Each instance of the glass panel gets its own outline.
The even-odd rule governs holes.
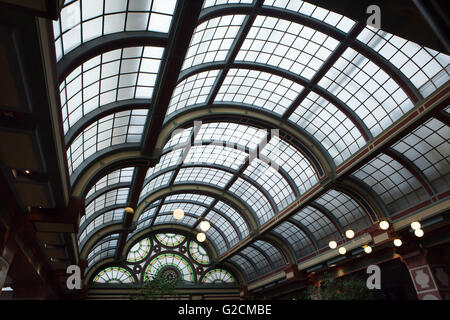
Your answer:
[[[172,17],[176,4],[176,0],[83,0],[66,2],[59,16],[59,20],[53,23],[54,34],[58,49],[57,61],[74,49],[84,43],[108,34],[129,31],[151,31],[167,33],[170,28]]]
[[[286,180],[281,175],[277,170],[277,168],[275,168],[265,162],[258,159],[253,159],[243,174],[249,177],[255,181],[263,188],[268,191],[268,192],[273,199],[279,211],[283,209],[292,202],[295,198],[293,191]]]
[[[169,233],[161,233],[155,235],[156,239],[162,244],[166,246],[173,247],[175,247],[182,243],[187,238],[184,236],[179,234]]]
[[[188,203],[170,203],[166,204],[162,204],[160,212],[162,214],[168,213],[172,213],[176,209],[181,209],[187,214],[198,217],[202,215],[206,210],[206,207],[200,205]]]
[[[349,106],[363,120],[374,136],[379,134],[413,107],[413,103],[395,81],[390,77],[374,63],[362,55],[350,48],[348,48],[320,81],[319,85],[326,89]]]
[[[215,210],[221,213],[222,215],[227,217],[233,221],[238,228],[241,233],[243,239],[249,235],[249,229],[247,224],[241,215],[234,209],[228,205],[221,201],[217,201],[219,202],[214,206],[214,210]]]
[[[190,241],[189,244],[189,251],[194,261],[202,265],[207,265],[211,262],[210,261],[209,257],[205,249],[196,242],[194,241]]]
[[[334,105],[327,100],[313,92],[311,92],[295,110],[289,119],[308,132],[321,143],[333,159],[336,165],[339,165],[363,147],[366,143],[361,133],[348,117]]]
[[[77,136],[67,150],[67,154],[69,173],[71,174],[87,159],[91,156],[102,150],[116,145],[130,143],[140,143],[147,115],[148,110],[133,110],[131,111],[124,111],[112,114],[92,123]]]
[[[160,272],[169,267],[177,270],[180,276],[181,280],[189,282],[195,282],[195,278],[191,264],[182,256],[178,254],[172,253],[164,253],[152,259],[146,268],[144,282],[148,279],[152,279],[155,277],[159,276]]]
[[[251,280],[257,277],[258,275],[257,271],[256,271],[251,263],[245,258],[238,254],[237,254],[228,259],[230,260],[229,261],[235,264],[240,270],[243,273],[247,280]]]
[[[260,277],[272,271],[272,266],[270,265],[270,261],[259,251],[256,249],[251,245],[247,247],[240,251],[239,255],[246,257],[248,259],[256,266],[257,270],[257,277]],[[255,275],[252,280],[256,278]]]
[[[328,242],[340,238],[340,236],[336,228],[330,220],[322,213],[318,210],[312,207],[307,206],[290,218],[299,222],[307,228],[314,236],[317,241],[319,249],[328,246]]]
[[[427,178],[438,192],[446,191],[450,186],[450,131],[448,126],[436,119],[432,118],[416,129],[400,141],[393,145],[393,148],[399,152],[415,164]]]
[[[183,162],[183,164],[211,164],[219,165],[236,170],[244,163],[247,158],[247,153],[228,147],[219,146],[211,145],[205,146],[192,146],[187,156]]]
[[[209,271],[203,276],[201,283],[235,283],[236,281],[234,277],[227,271],[223,269],[213,269]]]
[[[285,259],[280,251],[271,244],[265,241],[259,240],[252,244],[252,246],[257,247],[269,257],[271,265],[271,269],[273,270],[280,267],[285,265],[286,263]]]
[[[344,32],[350,31],[355,22],[348,18],[339,14],[333,12],[314,5],[310,3],[304,1],[298,0],[265,0],[264,3],[265,6],[272,6],[280,8],[284,8],[288,10],[294,11],[299,13],[324,22],[330,25],[339,29]]]
[[[224,188],[225,186],[232,177],[232,174],[224,171],[211,168],[197,167],[190,168],[181,168],[175,180],[175,184],[184,183],[203,183],[210,184],[216,186],[220,188]]]
[[[212,227],[206,232],[207,240],[208,242],[208,240],[212,242],[219,256],[225,253],[228,249],[225,241],[223,237],[217,230],[214,226],[210,226]],[[196,231],[199,231],[198,227]]]
[[[272,233],[277,236],[285,240],[293,249],[297,259],[308,255],[315,251],[314,247],[312,243],[303,231],[290,222],[286,221],[273,229]]]
[[[129,188],[118,188],[120,189],[115,189],[102,194],[96,198],[87,205],[85,211],[85,215],[81,218],[87,219],[96,212],[107,207],[125,204],[128,198]],[[84,223],[82,220],[80,224]]]
[[[392,63],[396,67],[419,89],[423,96],[427,97],[438,88],[449,80],[450,64],[450,56],[422,46],[389,33],[382,30],[378,30],[372,27],[368,26],[359,34],[358,39],[366,44]]]
[[[173,92],[172,96],[167,113],[169,115],[176,111],[189,106],[198,104],[202,104],[206,102],[209,94],[219,72],[219,70],[212,70],[195,74],[185,79],[178,84]]]
[[[168,186],[170,181],[171,181],[173,173],[173,171],[171,171],[164,174],[160,175],[156,177],[151,180],[143,187],[139,197],[139,201],[141,201],[155,190]]]
[[[205,206],[209,206],[215,199],[211,197],[199,194],[189,193],[181,193],[183,194],[178,194],[167,196],[165,199],[166,202],[171,201],[177,201],[181,202],[186,201],[194,201],[199,202],[205,205]]]
[[[60,86],[60,96],[63,118],[64,134],[83,117],[90,112],[113,102],[138,98],[151,99],[156,81],[164,48],[158,47],[130,47],[106,52],[83,63],[63,80]]]
[[[98,261],[106,259],[115,255],[117,245],[119,236],[119,234],[114,234],[105,237],[98,241],[92,249],[88,255],[88,263],[89,267],[94,266]]]
[[[307,79],[311,79],[316,73],[339,43],[338,41],[320,32],[305,26],[285,20],[263,16],[257,16],[253,25],[236,58],[236,61],[241,61],[254,62],[266,64],[292,72]]]
[[[285,170],[293,180],[297,186],[301,194],[308,190],[318,182],[318,178],[314,169],[308,160],[294,147],[278,137],[274,136],[260,153],[266,156],[273,162]]]
[[[240,239],[238,234],[231,223],[226,219],[222,216],[214,211],[210,211],[205,218],[216,228],[222,231],[222,232],[227,239],[228,243],[229,243],[230,247],[232,247],[238,243]]]
[[[95,283],[122,283],[120,284],[129,283],[134,283],[134,279],[130,272],[124,268],[120,267],[108,267],[97,274],[93,281]]]
[[[259,71],[243,69],[230,69],[216,97],[215,102],[228,102],[241,103],[273,112],[281,116],[296,98],[303,88],[302,86],[287,79],[273,74]]]
[[[341,192],[332,189],[327,192],[315,201],[322,205],[329,211],[333,214],[343,228],[352,228],[355,233],[365,229],[370,226],[370,222],[368,217],[361,207],[352,199],[347,195]]]
[[[246,181],[240,178],[238,178],[235,183],[231,186],[229,190],[233,193],[239,198],[246,203],[249,208],[253,209],[256,215],[255,219],[256,218],[260,225],[264,224],[268,220],[275,215],[275,214],[267,198],[255,187]]]
[[[203,6],[203,8],[205,8],[219,5],[230,4],[250,4],[254,1],[252,0],[205,0]],[[217,270],[219,270],[218,268]]]
[[[197,221],[196,217],[193,217],[186,214],[184,215],[183,219],[179,220],[174,219],[172,212],[171,214],[162,215],[160,214],[155,218],[154,225],[165,224],[178,224],[185,225],[192,228]]]
[[[199,144],[203,141],[214,141],[218,143],[226,142],[229,145],[243,148],[247,147],[251,150],[254,150],[261,141],[267,137],[267,130],[259,129],[254,127],[232,123],[220,122],[222,123],[208,123],[202,124],[193,144]]]
[[[146,175],[145,179],[147,180],[152,174],[157,173],[162,170],[170,167],[174,167],[180,163],[182,159],[181,156],[183,154],[183,150],[182,149],[179,149],[172,151],[165,154],[161,156],[159,163],[157,164],[153,167],[148,169]]]
[[[114,171],[106,175],[99,180],[98,180],[96,184],[91,188],[86,196],[86,200],[88,198],[94,193],[98,191],[103,188],[116,184],[121,183],[128,183],[132,181],[132,179],[134,171],[134,167],[128,167],[130,168],[125,168]]]
[[[228,15],[211,19],[202,23],[195,29],[182,69],[183,70],[199,64],[216,61],[224,61],[231,46],[244,20],[245,16],[241,15]]]
[[[150,238],[146,238],[142,240],[133,245],[127,255],[127,257],[126,261],[129,262],[138,262],[143,260],[147,257],[151,250],[151,243]]]
[[[85,226],[80,223],[79,240],[80,247],[84,246],[86,240],[95,232],[100,228],[113,223],[117,223],[123,221],[124,209],[120,208],[121,209],[117,209],[105,212],[97,217],[91,222],[86,226]]]
[[[427,198],[420,182],[413,176],[411,172],[398,162],[385,154],[380,154],[375,158],[354,173],[355,176],[371,187],[371,189],[379,195],[388,208],[391,213],[410,207]]]

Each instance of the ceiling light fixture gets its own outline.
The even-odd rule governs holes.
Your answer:
[[[384,220],[379,223],[379,227],[383,230],[387,230],[389,227],[390,226],[388,221]]]
[[[364,251],[368,254],[372,252],[372,247],[368,245],[364,247]]]
[[[393,242],[396,247],[400,247],[402,245],[402,241],[401,240],[397,238],[396,240],[395,238]]]
[[[196,237],[197,241],[200,242],[204,242],[206,239],[206,234],[202,232],[200,233],[198,233]]]
[[[202,221],[201,221],[199,225],[200,229],[204,232],[207,232],[210,228],[211,226],[209,222],[210,221],[204,220]]]
[[[425,232],[421,229],[416,229],[414,232],[414,233],[416,237],[423,237],[424,233]]]
[[[337,242],[335,241],[331,241],[329,242],[329,246],[331,249],[335,249],[337,246]]]
[[[411,228],[414,230],[420,229],[421,227],[421,226],[420,222],[416,221],[415,221],[411,223]]]
[[[345,234],[347,238],[352,239],[355,235],[354,231],[350,229],[348,230],[347,230]]]
[[[173,215],[176,220],[180,220],[181,219],[184,217],[184,212],[183,210],[178,208],[173,211]]]
[[[341,255],[347,254],[345,253],[347,252],[345,247],[340,247],[342,248],[338,248],[340,249],[338,250]]]

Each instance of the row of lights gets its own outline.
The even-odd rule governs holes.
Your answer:
[[[413,221],[410,226],[414,231],[415,237],[423,237],[424,233],[423,229],[421,229],[421,224],[417,221]],[[384,220],[379,223],[379,225],[380,229],[385,230],[389,229],[390,225],[388,221]],[[345,232],[345,234],[348,239],[352,239],[353,238],[355,234],[353,230],[350,229]],[[401,247],[402,243],[401,239],[397,238],[393,239],[393,244],[397,247]],[[329,247],[334,250],[337,246],[337,242],[333,240],[329,242]],[[363,246],[365,252],[368,254],[372,252],[372,247],[368,245],[364,245],[366,246]],[[347,251],[345,247],[339,247],[338,252],[342,255],[346,254]]]
[[[198,233],[196,237],[197,241],[199,242],[203,242],[206,240],[206,236],[205,232],[207,232],[210,228],[211,227],[210,222],[206,220],[202,220],[199,225],[199,227],[202,232]],[[183,218],[184,216],[184,212],[183,210],[178,208],[173,211],[173,215],[176,220],[179,220]]]

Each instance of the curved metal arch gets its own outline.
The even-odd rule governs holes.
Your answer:
[[[198,183],[194,184],[190,183],[184,183],[159,189],[148,195],[137,208],[133,217],[133,224],[136,224],[140,216],[147,206],[157,200],[164,196],[168,196],[174,194],[186,193],[187,192],[208,195],[219,199],[223,202],[231,206],[244,220],[247,224],[250,236],[258,230],[258,223],[255,214],[252,209],[247,206],[247,204],[237,197],[230,193],[211,185],[202,184]]]
[[[142,240],[144,238],[154,234],[166,231],[175,232],[185,235],[188,235],[195,240],[196,232],[190,228],[183,225],[174,225],[160,224],[162,225],[151,226],[143,229],[128,239],[125,244],[122,256],[121,255],[120,260],[125,260],[128,252],[131,247],[138,241]],[[207,238],[202,244],[207,248],[205,248],[211,260],[211,263],[217,259],[217,252],[215,247],[211,241]]]
[[[138,98],[134,99],[130,99],[112,102],[102,106],[90,112],[77,121],[74,125],[70,127],[64,137],[66,148],[67,149],[72,143],[79,134],[90,125],[95,122],[107,116],[118,112],[130,110],[143,109],[150,110],[151,99],[145,99]]]
[[[91,216],[87,218],[79,228],[79,232],[77,233],[81,234],[84,231],[87,226],[97,218],[103,214],[108,212],[111,211],[122,208],[125,209],[126,205],[126,203],[122,204],[117,204],[110,206],[104,208],[94,212]]]
[[[354,176],[348,176],[340,182],[340,183],[360,194],[364,200],[367,201],[377,214],[377,218],[385,218],[389,217],[389,211],[380,196],[368,185],[365,182]]]
[[[293,264],[297,264],[298,259],[302,258],[301,257],[297,255],[296,251],[292,246],[288,239],[286,238],[281,234],[273,230],[266,234],[268,234],[278,238],[282,240],[283,242],[288,244],[292,251],[295,259],[295,263]],[[314,249],[315,249],[315,247],[313,243],[306,233],[295,225],[294,225],[298,230],[304,234],[306,239],[308,239],[309,242]],[[312,250],[312,254],[314,254],[315,255],[317,251]]]
[[[257,268],[256,264],[249,258],[246,255],[242,254],[242,251],[239,251],[239,252],[233,255],[233,256],[238,255],[247,261],[254,269],[256,274],[260,273],[259,272],[259,268]],[[231,263],[235,265],[241,270],[243,269],[236,263],[232,261],[228,258],[227,262]],[[243,273],[248,283],[249,282],[255,280],[255,279],[250,280],[250,279],[247,278],[247,274],[244,270]]]
[[[234,230],[235,230],[237,235],[238,235],[240,240],[244,239],[243,238],[241,231],[239,229],[233,220],[232,220],[228,217],[224,215],[219,211],[213,207],[208,211],[212,211],[214,212],[222,217],[232,225]],[[163,203],[163,205],[169,203],[188,203],[198,205],[206,208],[207,210],[210,206],[207,206],[202,203],[197,201],[187,200],[172,200],[166,201],[166,199]]]
[[[108,147],[102,150],[98,151],[84,160],[82,164],[75,169],[70,176],[70,181],[72,186],[75,186],[80,178],[84,173],[92,168],[104,167],[104,159],[110,156],[115,156],[119,155],[128,151],[131,157],[132,153],[135,157],[137,156],[133,152],[137,153],[140,157],[140,143],[126,143]],[[140,165],[140,163],[136,163],[133,161],[127,161],[128,167],[133,166],[135,167]],[[144,163],[147,164],[147,162]]]
[[[295,265],[296,263],[295,251],[293,249],[290,243],[289,243],[283,238],[278,237],[274,234],[268,233],[266,233],[260,237],[260,239],[269,243],[279,250],[282,254],[286,260],[286,263],[290,265]]]
[[[278,212],[276,202],[266,189],[254,180],[248,176],[241,175],[240,178],[252,185],[261,192],[268,201],[271,206],[275,216]],[[237,171],[221,165],[213,164],[187,164],[180,167],[180,169],[189,168],[209,168],[218,170],[233,174],[237,174]],[[177,169],[167,170],[167,168],[160,171],[152,177],[154,178],[159,176],[168,172],[174,171]],[[224,192],[230,192],[230,191],[223,189]],[[175,183],[171,185],[177,185],[180,183]],[[198,182],[191,182],[196,184]],[[205,182],[200,184],[206,184]],[[139,201],[139,204],[143,202]]]
[[[99,255],[105,252],[113,250],[114,251],[117,249],[115,248],[105,248],[103,249],[98,252],[97,253],[95,256]],[[107,258],[114,257],[115,253],[111,256],[105,257]],[[94,249],[96,246],[93,247],[93,248]],[[91,251],[92,253],[92,250]],[[89,254],[88,255],[89,257]]]
[[[422,186],[431,197],[436,193],[434,188],[427,177],[425,175],[416,165],[402,154],[394,149],[389,147],[382,152],[401,164],[407,170],[420,182]]]
[[[269,256],[262,250],[256,246],[254,246],[254,241],[253,243],[246,247],[247,248],[251,248],[255,250],[261,254],[267,262],[271,269],[273,270],[274,268],[272,264],[272,262]],[[242,254],[242,250],[240,253]]]
[[[113,258],[106,258],[108,259],[101,260],[99,261],[91,267],[90,267],[88,272],[87,272],[83,282],[85,286],[88,286],[93,280],[93,279],[97,274],[99,272],[103,269],[109,267],[118,267],[126,269],[132,276],[135,282],[133,283],[138,284],[139,280],[135,274],[128,266],[124,265],[119,265],[115,259]]]
[[[232,274],[235,278],[238,285],[244,285],[247,283],[244,275],[240,269],[232,263],[225,261],[216,265],[217,268],[223,268],[228,271],[232,273]]]
[[[119,223],[115,222],[107,225],[105,225],[99,228],[83,241],[84,242],[80,253],[80,260],[86,259],[88,254],[91,250],[94,245],[101,239],[106,236],[117,233],[120,233],[126,230],[123,226],[123,223]]]
[[[82,248],[81,252],[83,253],[86,249],[86,245],[92,241],[94,242],[89,249],[89,251],[85,253],[85,257],[87,257],[88,253],[89,253],[96,242],[105,236],[111,235],[113,233],[118,233],[124,230],[125,230],[123,226],[123,221],[114,220],[109,222],[108,222],[90,231],[81,242],[77,239],[79,243],[79,248]],[[110,232],[112,227],[116,227],[114,226],[119,226],[121,230],[118,230]],[[100,232],[106,229],[108,233],[102,233]]]
[[[166,47],[168,44],[169,35],[164,33],[148,31],[126,31],[122,32],[102,36],[89,41],[82,44],[65,55],[61,59],[57,64],[56,69],[58,83],[60,83],[77,67],[88,60],[106,52],[126,47],[145,46],[153,46]]]
[[[247,147],[242,146],[237,144],[230,145],[227,141],[221,140],[203,140],[199,143],[196,142],[193,146],[195,147],[200,146],[208,146],[210,145],[234,149],[245,153],[251,155],[252,151]],[[300,195],[300,191],[292,178],[280,165],[277,169],[278,173],[284,178],[289,186],[290,186],[295,197],[297,197]],[[171,152],[184,148],[184,144],[182,147],[173,146],[168,148],[162,152],[161,157]],[[258,153],[257,157],[267,164],[273,163],[268,157]],[[153,172],[153,174],[145,179],[144,184],[145,185],[154,178],[153,175],[157,174]],[[160,170],[171,168],[176,169],[178,165],[173,165]],[[196,165],[193,162],[192,165]]]
[[[218,228],[212,223],[211,224],[211,228],[214,228],[222,237],[224,239],[227,250],[231,249],[231,247],[227,238],[224,234],[223,231]],[[159,216],[168,216],[172,215],[171,211],[170,213],[165,212],[161,214],[161,212],[157,212],[159,213],[155,216],[155,218]],[[185,211],[185,216],[188,216],[197,219],[198,217],[189,213]],[[215,243],[214,240],[211,240],[211,242]],[[177,224],[179,223],[175,223],[173,224]],[[182,225],[181,222],[180,224]],[[153,225],[155,225],[154,223]]]
[[[358,40],[350,39],[347,34],[336,28],[321,21],[299,13],[279,8],[263,6],[263,7],[244,6],[236,5],[230,5],[218,7],[213,7],[208,10],[204,10],[200,16],[198,24],[213,18],[229,14],[261,15],[268,16],[285,20],[303,25],[323,33],[328,36],[332,37],[341,42],[348,42],[348,46],[368,58],[391,77],[405,92],[408,97],[415,103],[424,99],[419,91],[406,76],[402,73],[389,61],[374,50]]]
[[[130,188],[131,186],[131,182],[120,182],[122,183],[118,183],[107,186],[100,189],[95,192],[87,198],[85,200],[85,206],[87,206],[94,200],[103,194],[116,189],[125,188]]]
[[[313,208],[323,215],[325,217],[332,223],[336,230],[343,239],[344,237],[344,229],[337,218],[326,208],[322,205],[314,201],[313,201],[307,205]]]
[[[119,169],[130,167],[135,167],[148,166],[154,163],[154,159],[142,155],[140,151],[135,147],[130,150],[127,148],[121,148],[101,154],[96,157],[96,161],[92,161],[87,165],[80,169],[76,176],[73,176],[72,183],[72,189],[71,196],[75,198],[80,198],[84,197],[92,186],[105,175]]]
[[[234,62],[230,64],[226,64],[222,62],[212,62],[204,64],[198,65],[185,70],[180,76],[180,82],[186,78],[201,72],[217,69],[221,70],[225,67],[260,71],[276,75],[282,77],[299,84],[306,88],[308,88],[334,105],[350,120],[359,131],[366,141],[372,140],[373,136],[369,129],[362,119],[347,105],[337,97],[332,94],[327,90],[301,76],[289,71],[265,64],[254,62]]]
[[[365,213],[369,220],[368,220],[371,224],[375,224],[376,222],[380,221],[380,218],[386,217],[385,213],[379,207],[375,201],[371,201],[365,198],[371,193],[363,194],[362,192],[362,188],[358,189],[355,185],[352,186],[351,184],[342,182],[335,182],[330,189],[334,189],[336,191],[343,193],[349,197],[358,204],[364,213]]]
[[[117,238],[113,239],[108,239],[107,240],[108,236],[106,236],[100,239],[92,246],[91,251],[87,254],[87,258],[91,252],[98,246],[103,244],[104,243],[109,241],[118,240],[119,238],[119,234],[117,234]],[[105,251],[110,250],[112,249],[110,248],[106,248],[101,250],[97,253],[99,254]],[[116,247],[111,248],[113,249],[116,250]]]
[[[307,132],[299,127],[289,123],[264,110],[255,109],[242,104],[231,104],[200,105],[196,105],[186,108],[180,112],[177,112],[165,123],[156,143],[155,149],[156,153],[161,154],[164,149],[164,145],[168,142],[172,133],[177,129],[183,128],[197,120],[211,122],[228,122],[232,121],[239,124],[249,125],[260,128],[266,129],[272,127],[279,129],[281,138],[301,153],[308,161],[314,169],[319,180],[334,173],[336,169],[333,159],[320,143]]]
[[[310,232],[307,227],[303,225],[303,223],[297,221],[289,218],[285,221],[289,222],[295,226],[300,230],[308,237],[310,241],[313,245],[316,251],[320,250],[319,249],[319,247],[318,242],[313,233]]]

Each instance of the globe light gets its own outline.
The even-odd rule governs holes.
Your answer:
[[[337,242],[335,241],[331,241],[329,242],[329,246],[331,249],[335,249],[337,246]]]
[[[348,239],[349,237],[349,239],[353,238],[355,234],[353,230],[349,229],[350,230],[347,230],[345,234]]]
[[[379,223],[379,227],[383,230],[387,230],[389,227],[390,226],[388,221],[384,220]]]
[[[338,250],[341,255],[342,255],[346,254],[346,250],[345,247],[340,247],[339,250]]]
[[[196,237],[196,238],[198,242],[204,242],[206,239],[206,234],[201,232],[202,233],[198,233]]]
[[[423,237],[424,233],[425,232],[421,229],[416,229],[414,232],[414,234],[418,237]]]
[[[416,222],[412,222],[411,224],[411,228],[414,230],[420,229],[421,227],[421,226],[420,222],[414,221]]]
[[[199,226],[202,231],[205,232],[209,230],[211,226],[210,225],[209,221],[204,220],[200,222]]]
[[[365,248],[364,246],[364,251],[368,254],[372,252],[372,247],[368,246],[366,246]]]
[[[394,239],[394,241],[393,242],[396,247],[400,247],[402,245],[402,241],[399,239]]]
[[[177,220],[179,220],[183,218],[184,216],[184,211],[181,209],[175,209],[173,213],[174,218]]]
[[[125,210],[126,213],[129,214],[134,214],[134,209],[130,207],[126,207]]]

